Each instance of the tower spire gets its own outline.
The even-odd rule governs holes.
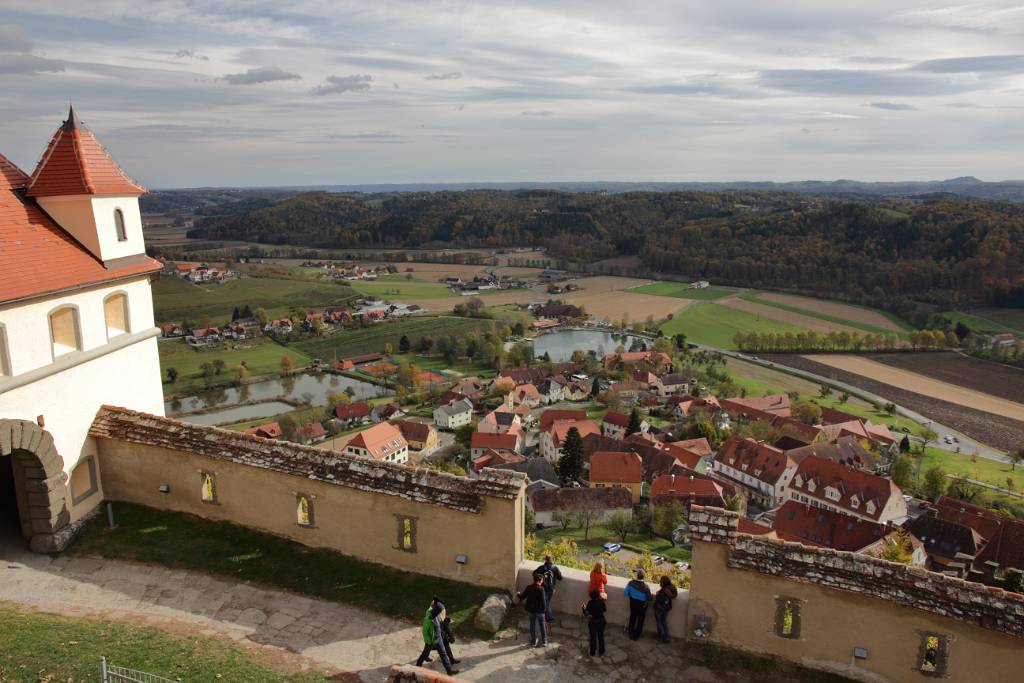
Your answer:
[[[67,119],[62,127],[63,131],[71,131],[77,129],[77,118],[74,111],[72,104],[69,104],[69,111]]]

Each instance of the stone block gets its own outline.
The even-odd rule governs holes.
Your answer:
[[[478,609],[474,619],[474,624],[480,629],[489,633],[496,633],[499,629],[504,621],[511,603],[507,594],[496,593],[488,596],[485,600],[482,606]]]

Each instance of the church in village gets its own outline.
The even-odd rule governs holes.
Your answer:
[[[102,404],[115,404],[162,416],[163,403],[150,280],[161,264],[146,256],[138,198],[146,190],[126,174],[72,109],[49,141],[32,173],[27,173],[0,154],[0,337],[0,513],[4,525],[18,528],[36,550],[57,550],[66,542],[60,532],[95,508],[104,497],[98,469],[96,444],[88,432]]]

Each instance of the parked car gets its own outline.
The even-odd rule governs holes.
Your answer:
[[[952,444],[953,442],[952,436],[949,434],[944,435],[944,440],[946,444]]]
[[[603,545],[602,548],[604,552],[613,553],[619,552],[621,549],[621,544],[612,542],[608,542]]]
[[[680,561],[675,564],[675,568],[680,571],[686,571],[690,569],[690,563]]]
[[[663,556],[659,555],[655,555],[651,558],[655,566],[663,564],[668,559]]]

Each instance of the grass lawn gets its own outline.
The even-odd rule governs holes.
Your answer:
[[[982,318],[993,321],[1018,334],[1024,335],[1024,309],[1016,308],[982,308],[973,310],[972,309],[971,313]]]
[[[140,670],[175,680],[239,682],[322,682],[331,680],[323,674],[310,672],[288,674],[267,665],[272,663],[269,656],[262,662],[260,655],[219,639],[195,635],[185,637],[173,635],[157,628],[114,621],[31,612],[0,604],[0,680],[9,682],[50,681],[99,681],[99,656],[105,656],[109,664]]]
[[[332,282],[326,282],[252,277],[237,279],[221,284],[192,284],[175,277],[164,277],[154,282],[152,287],[156,320],[158,324],[188,320],[199,323],[207,319],[216,326],[230,319],[234,307],[249,305],[252,310],[262,306],[271,317],[285,316],[295,308],[308,309],[321,309],[327,306],[344,304],[356,298],[356,292],[351,288]]]
[[[1014,315],[1017,311],[1010,309],[978,309],[972,312],[954,311],[948,311],[941,314],[955,324],[961,322],[974,332],[983,334],[992,333],[1015,332],[1019,334],[1024,334],[1024,313],[1020,320],[1016,320]]]
[[[197,351],[180,339],[176,340],[161,340],[158,345],[165,396],[205,388],[205,382],[200,369],[201,364],[219,359],[225,362],[226,367],[222,375],[215,380],[237,379],[237,368],[243,360],[253,376],[279,371],[282,355],[291,357],[296,367],[305,366],[310,360],[310,356],[293,347],[284,347],[267,339],[248,340],[241,343],[258,345],[251,348],[237,350],[225,349],[222,344],[208,350]],[[172,384],[167,382],[167,370],[171,366],[179,371],[179,378]]]
[[[567,530],[557,526],[532,532],[540,545],[548,541],[557,541],[563,538],[570,538],[576,542],[580,550],[592,553],[601,553],[604,542],[613,541],[622,544],[629,549],[636,551],[646,551],[654,555],[662,555],[673,561],[689,561],[691,557],[691,550],[673,546],[669,541],[656,537],[652,538],[639,534],[629,534],[625,543],[620,537],[604,526],[591,526],[588,541],[583,540],[584,533],[581,528],[572,525]]]
[[[691,289],[687,283],[670,282],[664,281],[629,289],[630,292],[697,300],[713,300],[738,293],[733,290],[725,290],[713,288]]]
[[[472,628],[471,618],[477,608],[494,589],[406,572],[352,558],[327,549],[314,549],[289,540],[225,522],[216,522],[177,512],[162,511],[126,503],[114,503],[117,529],[107,530],[104,515],[89,520],[81,535],[64,554],[116,558],[205,572],[239,581],[250,581],[319,598],[352,604],[383,614],[419,623],[431,595],[443,595],[454,625]]]
[[[436,337],[446,335],[464,336],[473,330],[485,331],[502,324],[502,320],[466,318],[450,316],[416,316],[403,319],[373,324],[366,328],[344,331],[324,337],[300,341],[290,347],[304,353],[310,357],[318,357],[324,359],[342,358],[369,353],[383,352],[385,344],[390,343],[396,351],[402,336],[406,335],[414,346],[422,336]]]
[[[782,333],[791,332],[795,334],[804,331],[803,328],[764,318],[743,311],[712,303],[703,303],[684,309],[660,328],[667,335],[673,335],[680,332],[686,335],[688,341],[714,347],[730,349],[736,348],[733,339],[737,332]]]
[[[1024,467],[1018,470],[1011,470],[1011,464],[977,456],[973,462],[970,454],[951,452],[928,446],[921,467],[922,482],[925,473],[931,466],[938,465],[947,473],[965,477],[992,484],[1004,488],[1008,485],[1006,481],[1009,476],[1015,480],[1014,489],[1019,492],[1024,491]]]
[[[764,292],[749,292],[739,296],[740,298],[756,303],[770,306],[793,313],[799,314],[858,329],[867,332],[889,334],[892,330],[827,314],[812,310],[761,298],[758,296]],[[899,325],[904,329],[908,329],[906,324],[894,316],[877,310],[864,307],[859,307],[873,312],[882,314]]]

